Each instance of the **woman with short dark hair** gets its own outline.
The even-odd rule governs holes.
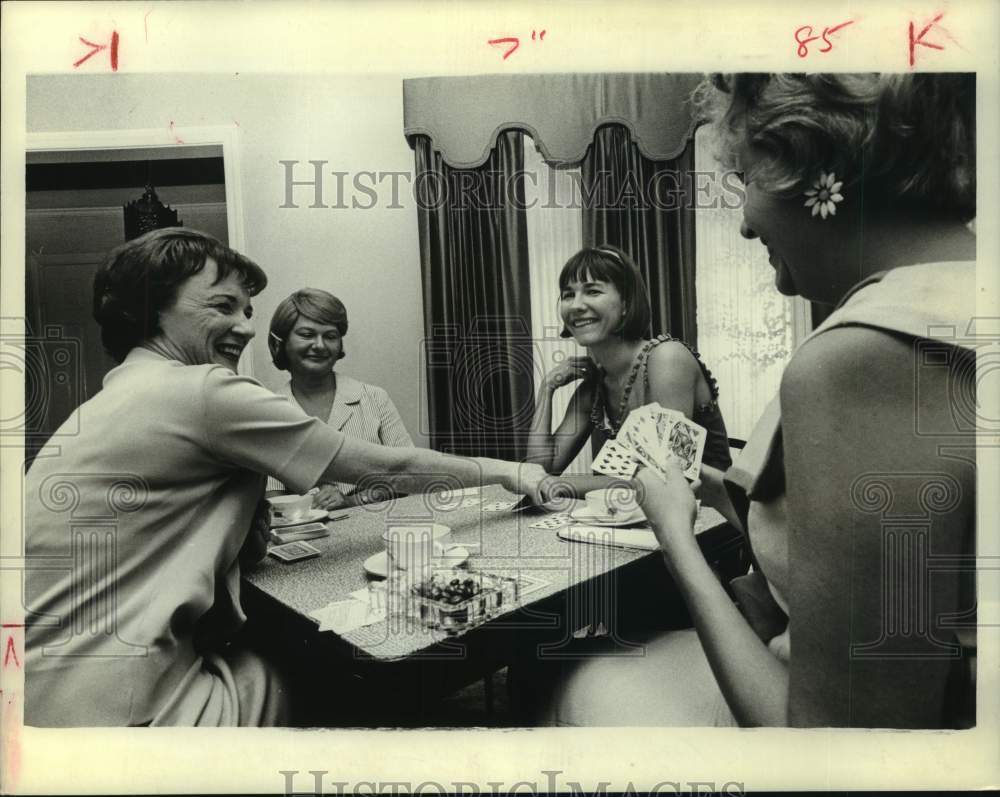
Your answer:
[[[304,287],[283,300],[275,310],[271,320],[268,343],[274,367],[290,372],[291,379],[277,391],[301,407],[303,411],[352,437],[380,445],[410,447],[413,443],[393,402],[385,390],[335,371],[335,364],[345,356],[344,338],[348,330],[347,310],[338,298],[323,290]],[[383,495],[357,489],[357,485],[347,482],[319,484],[313,499],[314,508],[330,509],[384,499]],[[281,483],[271,479],[268,489],[282,489]]]
[[[588,351],[588,356],[569,357],[546,374],[538,394],[527,459],[558,475],[571,463],[592,434],[599,444],[615,437],[631,411],[654,401],[667,409],[677,410],[707,430],[703,460],[723,470],[731,463],[725,424],[718,406],[718,386],[695,350],[679,339],[664,335],[648,340],[651,313],[645,280],[633,260],[616,246],[604,245],[581,250],[568,260],[559,275],[559,311],[563,325],[562,337],[572,337]],[[575,380],[581,380],[557,429],[552,433],[552,393]]]
[[[549,482],[538,466],[441,455],[424,449],[377,446],[344,435],[248,378],[236,374],[238,359],[253,335],[251,300],[268,282],[260,267],[207,235],[188,229],[156,229],[114,250],[96,276],[94,306],[106,348],[121,363],[106,375],[102,390],[79,407],[42,450],[25,478],[26,557],[49,566],[27,570],[25,723],[46,726],[201,725],[267,725],[288,723],[288,691],[263,660],[233,640],[244,619],[240,604],[240,563],[255,563],[266,551],[266,524],[251,526],[269,474],[303,493],[319,482],[354,481],[376,472],[389,487],[416,493],[450,475],[457,484],[499,483],[543,501],[549,497]]]

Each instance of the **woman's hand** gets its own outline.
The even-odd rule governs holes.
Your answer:
[[[634,478],[640,504],[651,523],[662,549],[668,553],[679,542],[689,541],[694,539],[694,524],[698,509],[694,491],[701,486],[699,482],[689,483],[680,469],[668,463],[666,468],[667,478],[666,482],[651,468],[641,467]]]
[[[544,378],[545,388],[551,392],[572,382],[581,379],[585,379],[596,372],[596,364],[587,356],[573,356],[567,358],[548,372]]]
[[[347,500],[343,493],[333,484],[319,484],[316,492],[313,497],[313,508],[328,511],[345,505]]]
[[[559,485],[563,483],[551,476],[540,465],[529,463],[511,463],[511,471],[502,482],[503,486],[511,492],[528,495],[534,503],[539,505],[547,503],[556,498],[560,497]]]

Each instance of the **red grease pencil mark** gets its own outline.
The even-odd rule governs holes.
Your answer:
[[[79,36],[78,38],[81,43],[91,48],[89,52],[73,63],[73,67],[77,68],[96,54],[108,48],[108,44],[97,44]],[[118,65],[118,57],[119,35],[116,31],[112,31],[112,35],[110,41],[110,63],[112,71],[117,71]]]
[[[23,628],[26,626],[22,623],[3,623],[0,627],[5,628]]]
[[[853,19],[837,25],[824,27],[822,33],[818,35],[813,35],[813,28],[810,24],[801,26],[795,30],[794,35],[795,40],[798,45],[796,52],[800,58],[805,58],[809,55],[808,44],[821,38],[825,46],[818,48],[818,52],[826,53],[833,49],[833,44],[828,37],[848,26],[855,23]]]
[[[106,45],[102,45],[96,44],[87,40],[82,37],[78,37],[80,42],[92,48],[92,50],[81,58],[73,63],[74,68],[78,67],[95,54],[106,48]]]
[[[504,37],[487,41],[489,45],[494,46],[501,44],[513,44],[513,46],[503,54],[503,60],[505,60],[517,50],[520,45],[519,39],[515,37]]]
[[[174,122],[171,120],[169,124],[169,130],[171,134],[174,138],[175,143],[182,144],[186,143],[174,132]]]
[[[944,50],[943,46],[930,42],[923,41],[923,37],[944,17],[944,11],[933,18],[931,22],[924,26],[918,34],[914,35],[915,27],[913,21],[909,21],[909,66],[913,67],[915,63],[915,49],[917,45],[939,50]]]
[[[21,669],[21,663],[17,655],[17,651],[15,645],[13,636],[9,636],[5,648],[3,663],[3,669],[7,669],[10,661],[13,660],[14,665],[17,669]]]
[[[144,28],[145,40],[148,45],[148,18],[151,13],[153,13],[153,8],[144,14]]]
[[[492,46],[503,45],[512,45],[503,53],[502,60],[506,60],[520,47],[520,40],[518,37],[509,36],[500,38],[488,40],[487,43]],[[539,32],[538,30],[531,30],[531,41],[544,41],[547,30],[543,29]]]

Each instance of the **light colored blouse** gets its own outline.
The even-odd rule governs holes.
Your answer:
[[[362,382],[349,376],[335,373],[336,391],[327,424],[347,436],[370,443],[396,447],[412,447],[413,443],[394,404],[386,391],[380,387]],[[299,407],[293,395],[290,380],[275,392]],[[284,485],[278,479],[270,478],[267,484],[267,490],[293,489]],[[353,493],[357,485],[349,483],[334,483],[346,495]]]
[[[264,474],[274,474],[302,493],[312,487],[337,455],[345,435],[307,415],[254,380],[215,365],[188,366],[137,347],[105,377],[102,391],[80,406],[41,451],[25,478],[26,558],[36,564],[26,575],[26,724],[46,726],[119,726],[141,724],[234,724],[248,720],[226,659],[210,653],[241,625],[239,556],[264,486]]]
[[[809,356],[805,350],[809,341],[831,329],[846,326],[861,326],[904,334],[914,338],[926,338],[935,330],[948,330],[960,334],[975,315],[975,264],[970,262],[912,265],[877,274],[854,287],[837,308],[798,348],[795,356]],[[764,411],[747,444],[725,476],[727,482],[750,501],[747,526],[754,553],[776,603],[788,614],[787,594],[789,581],[789,527],[786,508],[780,402],[777,395]],[[791,643],[787,626],[784,632],[770,641],[769,647],[774,654],[785,661],[789,659]]]

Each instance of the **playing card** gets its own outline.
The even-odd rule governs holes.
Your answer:
[[[617,441],[631,450],[633,457],[649,467],[653,468],[662,474],[660,447],[658,441],[656,422],[654,415],[659,404],[645,406],[630,413],[618,434]]]
[[[517,502],[515,501],[492,501],[490,502],[486,502],[482,504],[482,510],[488,512],[504,511],[512,508]]]
[[[633,458],[656,471],[662,478],[666,478],[666,467],[671,466],[679,467],[687,478],[693,480],[699,477],[706,434],[706,429],[688,420],[680,411],[662,408],[658,403],[650,403],[630,413],[618,434],[618,441],[631,450]]]
[[[546,517],[529,525],[529,528],[542,529],[548,530],[561,528],[572,521],[568,513],[558,513]]]
[[[612,440],[605,443],[593,463],[592,468],[595,472],[605,475],[623,478],[631,478],[635,473],[637,466],[633,459],[631,450],[617,441]]]
[[[272,556],[286,563],[290,563],[305,559],[317,557],[322,554],[319,550],[305,542],[292,542],[279,546],[270,547],[268,553]]]
[[[677,464],[683,471],[685,476],[692,480],[697,479],[700,474],[703,453],[707,432],[703,427],[688,420],[684,417],[680,417],[667,425],[665,431],[665,444],[662,450],[664,464],[671,461]]]

